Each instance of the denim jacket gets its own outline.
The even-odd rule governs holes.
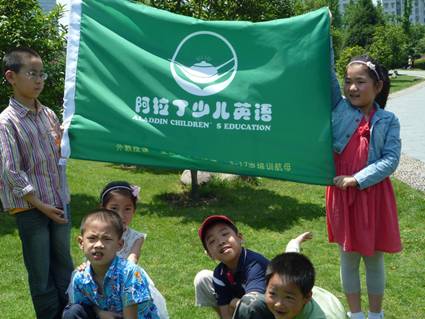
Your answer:
[[[375,102],[376,111],[371,120],[370,139],[369,145],[367,166],[353,175],[357,181],[361,190],[378,183],[394,172],[398,165],[401,151],[400,126],[398,118],[392,113],[383,109]],[[332,71],[332,102],[333,108],[332,115],[333,145],[334,151],[340,154],[345,148],[358,126],[363,116],[362,112],[341,95],[339,85],[334,71]]]

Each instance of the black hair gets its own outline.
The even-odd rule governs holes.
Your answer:
[[[371,68],[366,66],[369,75],[373,80],[376,84],[379,80],[383,80],[383,86],[381,90],[375,98],[375,102],[378,103],[381,108],[385,108],[387,100],[389,95],[390,87],[390,80],[387,69],[378,62],[372,58],[368,55],[362,55],[351,58],[350,63],[355,61],[370,62],[375,65],[376,74]]]
[[[101,207],[105,207],[109,201],[110,201],[114,194],[119,194],[130,198],[133,204],[134,208],[136,208],[137,197],[133,195],[132,191],[132,187],[128,182],[124,181],[115,181],[108,183],[103,189],[100,196]]]
[[[90,212],[86,215],[82,219],[80,227],[80,232],[83,236],[86,229],[87,223],[94,220],[99,220],[104,222],[112,226],[120,239],[121,239],[122,235],[124,232],[124,226],[121,217],[115,212],[104,208],[100,208]]]
[[[24,55],[28,55],[36,57],[41,58],[39,54],[34,50],[30,48],[24,47],[17,47],[19,48],[14,48],[8,51],[3,58],[2,65],[2,73],[4,77],[5,73],[9,70],[16,72],[16,73],[20,71],[20,70],[24,64]]]
[[[304,255],[299,253],[291,252],[280,254],[273,258],[267,268],[266,273],[266,284],[267,286],[272,276],[276,274],[286,281],[295,284],[300,290],[304,297],[308,297],[315,283],[315,270],[313,265],[309,259]]]

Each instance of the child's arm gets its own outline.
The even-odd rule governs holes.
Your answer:
[[[34,207],[41,211],[43,213],[49,218],[55,222],[59,224],[65,224],[69,221],[65,218],[64,214],[63,210],[62,210],[50,205],[43,202],[36,196],[35,196],[33,192],[31,192],[23,196],[24,199],[28,202]]]
[[[140,257],[141,249],[144,243],[144,238],[142,237],[135,241],[127,258],[127,260],[136,264],[137,264],[138,261]]]
[[[309,240],[313,238],[313,236],[312,232],[306,232],[301,234],[295,238],[290,240],[287,245],[285,251],[286,252],[295,252],[299,253],[301,250],[301,244],[305,241]]]
[[[337,79],[335,68],[335,63],[334,52],[333,48],[332,37],[331,36],[330,43],[330,56],[331,62],[330,60],[331,68],[331,97],[332,109],[334,109],[340,101],[342,98],[341,89]]]
[[[231,310],[230,305],[222,305],[224,306],[219,306],[218,309],[220,317],[220,319],[231,319],[233,315],[233,311]]]
[[[356,180],[360,189],[363,189],[378,183],[393,173],[397,168],[400,158],[401,149],[400,128],[400,124],[398,119],[394,114],[386,134],[382,138],[384,139],[384,143],[380,158],[375,162],[367,166],[353,176]],[[376,128],[374,134],[379,134]]]

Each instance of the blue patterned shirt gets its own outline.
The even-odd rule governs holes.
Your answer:
[[[75,272],[71,281],[70,294],[70,302],[73,303],[97,306],[100,310],[110,311],[122,314],[125,307],[138,304],[138,319],[159,319],[157,309],[152,300],[147,280],[140,267],[117,256],[112,262],[104,278],[103,289],[103,295],[98,290],[98,286],[93,277],[94,275],[91,266],[88,264],[84,270]]]

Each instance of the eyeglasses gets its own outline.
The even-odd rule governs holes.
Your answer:
[[[48,78],[48,74],[44,72],[41,72],[39,73],[35,71],[29,71],[25,73],[25,75],[29,80],[33,80],[33,81],[39,78],[44,81],[45,80]]]

